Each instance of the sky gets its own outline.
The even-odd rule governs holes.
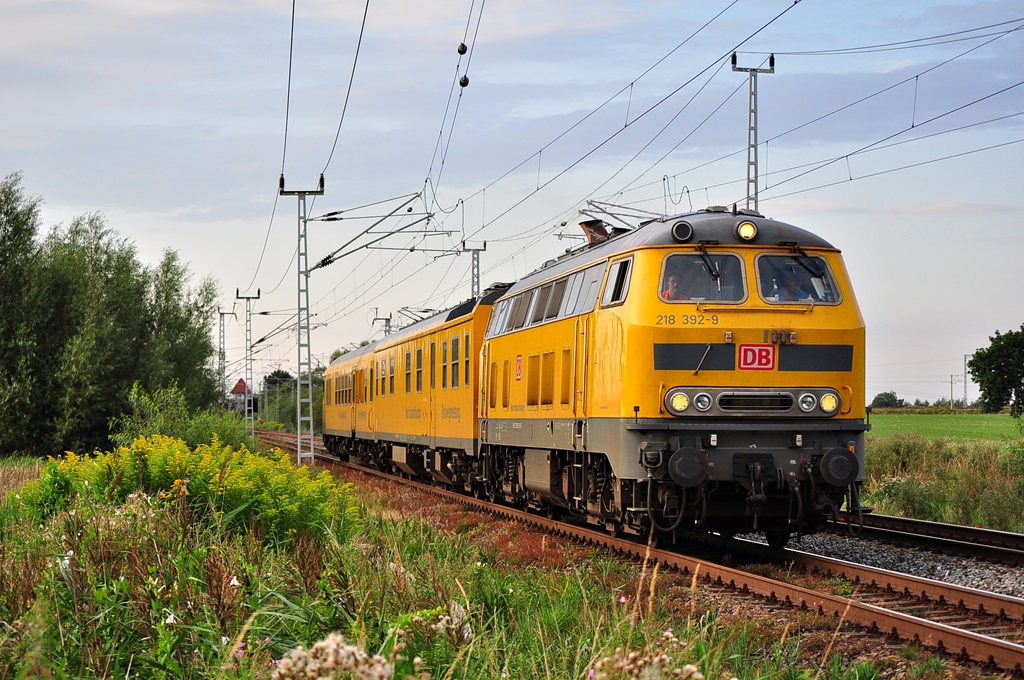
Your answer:
[[[1019,159],[1024,151],[1024,6],[1014,0],[930,0],[843,2],[836,0],[617,0],[436,0],[432,2],[294,0],[7,0],[0,31],[0,175],[21,172],[24,192],[41,197],[44,231],[96,212],[152,266],[167,248],[178,252],[198,281],[210,275],[221,293],[229,384],[245,375],[246,297],[251,297],[254,378],[298,366],[297,332],[299,199],[277,194],[280,174],[288,190],[313,191],[323,173],[324,194],[306,198],[307,218],[340,212],[341,220],[307,222],[309,265],[335,253],[338,260],[309,274],[312,362],[327,365],[332,351],[381,337],[386,316],[395,328],[471,297],[472,250],[478,249],[482,284],[514,280],[579,243],[577,223],[602,208],[631,220],[747,201],[748,75],[731,67],[766,69],[774,53],[774,71],[757,77],[758,207],[763,214],[817,232],[843,251],[867,327],[867,396],[891,390],[906,401],[978,397],[977,385],[964,382],[965,357],[1024,322],[1024,233]]]

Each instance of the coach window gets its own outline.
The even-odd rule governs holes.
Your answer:
[[[385,359],[381,359],[380,364],[380,385],[379,396],[387,396],[387,365]]]
[[[390,371],[389,378],[389,388],[390,386],[389,394],[394,396],[395,378],[395,358],[393,354],[389,358]]]
[[[430,347],[430,355],[429,359],[430,371],[430,388],[435,390],[436,384],[435,378],[436,376],[436,346],[435,342],[431,342]]]
[[[499,302],[492,309],[491,318],[486,335],[489,337],[500,334],[505,331],[505,325],[510,304],[510,300],[506,299]]]
[[[550,297],[548,301],[547,308],[544,319],[549,320],[558,316],[567,283],[567,279],[564,278],[554,283]]]
[[[699,302],[707,300],[730,302],[740,302],[746,298],[744,269],[742,258],[730,253],[711,253],[703,249],[701,253],[673,254],[665,258],[661,279],[659,283],[658,294],[661,299],[668,302]]]
[[[512,330],[517,311],[522,304],[523,300],[522,294],[517,295],[509,301],[509,311],[501,328],[500,326],[500,332],[505,332]]]
[[[583,272],[577,272],[568,276],[567,283],[567,290],[565,295],[564,308],[561,312],[561,317],[573,316],[576,303],[579,296],[580,290],[582,284],[583,276]]]
[[[451,369],[451,383],[452,389],[459,389],[459,338],[457,334],[452,340]]]
[[[601,301],[602,307],[611,306],[621,304],[624,300],[628,291],[632,259],[628,258],[614,262],[610,267],[603,296]]]
[[[587,269],[580,273],[581,281],[580,291],[572,312],[567,312],[567,314],[578,315],[592,312],[597,302],[600,285],[605,269],[604,262]]]
[[[441,364],[442,390],[447,389],[447,379],[448,357],[448,341],[443,339],[442,343]]]
[[[374,368],[371,366],[369,376],[369,399],[370,403],[373,403],[375,394],[376,385],[374,372]]]
[[[407,395],[411,393],[412,376],[411,355],[411,351],[405,351],[405,391]]]
[[[468,389],[470,382],[470,336],[468,332],[464,336],[464,344],[463,348],[464,358],[464,384]]]
[[[519,294],[519,299],[516,300],[516,305],[512,312],[512,325],[511,330],[515,331],[526,325],[526,314],[529,310],[529,303],[534,301],[534,295],[535,291],[530,290]]]
[[[537,294],[537,299],[531,318],[531,324],[536,324],[542,321],[546,312],[546,308],[551,292],[553,286],[550,284],[540,288]]]
[[[419,346],[416,350],[416,392],[421,394],[423,385],[423,369],[422,365],[423,361],[423,349]]]

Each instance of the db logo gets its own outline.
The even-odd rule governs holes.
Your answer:
[[[774,345],[770,344],[741,344],[739,347],[739,370],[775,370],[776,350]]]
[[[522,355],[518,354],[516,358],[516,372],[515,381],[521,381],[522,375]]]

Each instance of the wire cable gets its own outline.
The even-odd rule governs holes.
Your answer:
[[[348,84],[341,114],[338,125],[337,131],[328,158],[321,175],[325,174],[333,158],[337,145],[352,90],[357,65],[362,41],[364,33],[370,4],[370,0],[366,0],[363,16]]]

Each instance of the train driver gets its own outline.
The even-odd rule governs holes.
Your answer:
[[[668,275],[665,290],[662,291],[661,296],[664,300],[689,300],[690,298],[682,293],[680,288],[681,278],[678,273],[674,272]]]
[[[783,273],[783,286],[778,292],[776,299],[779,301],[796,301],[812,299],[812,295],[802,289],[802,281],[798,274],[792,270],[786,269]]]

